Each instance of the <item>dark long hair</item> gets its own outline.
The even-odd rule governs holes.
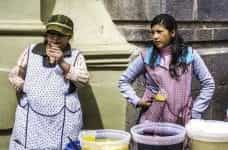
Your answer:
[[[152,21],[151,24],[151,28],[155,25],[162,25],[170,32],[175,32],[175,36],[171,39],[171,43],[169,44],[173,45],[170,47],[172,48],[171,53],[172,57],[171,62],[169,66],[169,72],[172,78],[173,78],[177,80],[183,74],[188,71],[187,64],[183,62],[177,61],[179,60],[181,56],[183,56],[187,55],[187,45],[185,45],[183,38],[179,35],[178,30],[178,28],[176,20],[171,15],[165,14],[159,14],[161,15],[157,15]],[[155,46],[154,49],[152,56],[151,63],[154,64],[158,56],[158,50]]]

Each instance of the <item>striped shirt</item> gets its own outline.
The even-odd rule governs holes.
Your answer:
[[[65,79],[71,80],[76,86],[77,87],[81,87],[85,85],[89,80],[89,75],[85,61],[85,60],[84,56],[80,53],[79,54],[76,61],[74,66],[70,64],[70,68],[68,73],[64,74]],[[22,88],[24,83],[25,69],[27,65],[28,55],[28,51],[26,48],[20,55],[16,65],[12,68],[9,74],[9,80],[13,86],[15,88],[18,90]]]

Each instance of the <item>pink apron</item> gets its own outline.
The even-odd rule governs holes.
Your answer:
[[[153,68],[145,63],[145,68],[146,88],[143,97],[144,100],[152,100],[152,102],[151,106],[147,109],[142,111],[139,122],[142,123],[147,120],[149,121],[158,122],[168,122],[180,124],[185,125],[190,118],[191,116],[192,99],[191,94],[191,83],[192,75],[191,77],[192,69],[191,71],[192,67],[190,63],[187,72],[181,75],[181,77],[177,80],[173,79],[170,75],[168,69],[161,66],[157,66]],[[163,102],[157,101],[153,98],[155,94],[151,88],[155,82],[159,85],[159,87],[165,90],[167,94],[167,99]],[[150,80],[153,79],[153,81]]]

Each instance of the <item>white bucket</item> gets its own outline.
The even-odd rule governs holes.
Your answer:
[[[194,120],[190,120],[189,122],[186,126],[187,134],[191,139],[191,146],[190,144],[191,150],[227,150],[228,148],[228,122],[211,120],[206,120],[192,119]]]

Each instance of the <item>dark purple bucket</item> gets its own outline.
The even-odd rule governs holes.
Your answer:
[[[182,150],[183,148],[183,143],[185,139],[186,135],[186,132],[184,127],[176,124],[170,123],[164,123],[158,122],[160,123],[151,122],[147,122],[142,124],[136,125],[131,128],[131,132],[134,142],[134,149],[141,150]]]

